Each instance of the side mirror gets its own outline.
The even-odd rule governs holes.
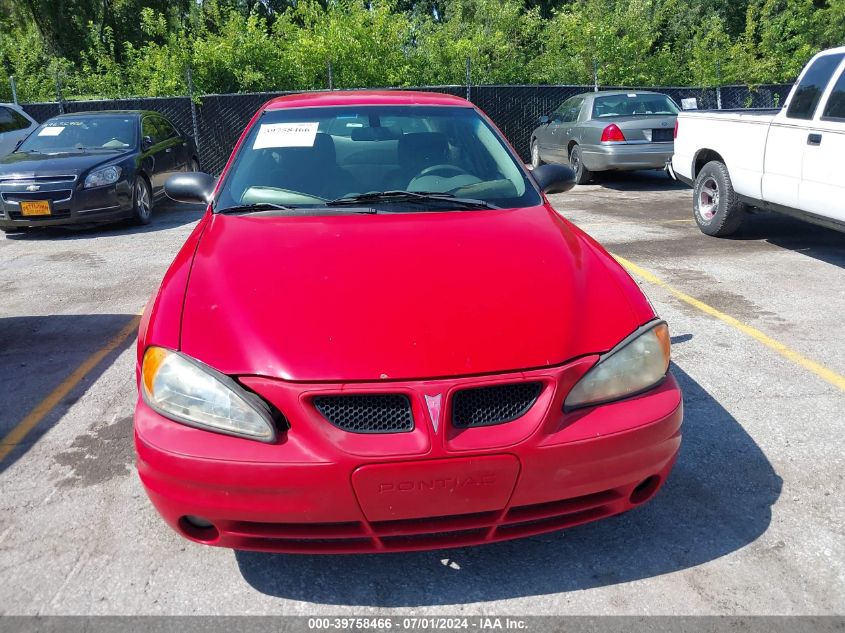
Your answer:
[[[538,117],[538,121],[540,125],[544,125],[549,123],[551,119],[550,118],[549,116],[545,115]]]
[[[178,202],[207,204],[215,191],[216,179],[210,175],[202,172],[189,172],[173,175],[165,182],[164,189],[167,196]]]
[[[542,191],[547,194],[562,193],[568,191],[574,187],[576,175],[573,169],[569,166],[556,164],[545,164],[534,169],[532,173],[535,180]]]
[[[154,144],[151,136],[144,136],[141,143],[144,150],[148,149]]]

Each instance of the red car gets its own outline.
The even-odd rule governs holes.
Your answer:
[[[452,96],[404,92],[335,92],[277,98],[261,108],[244,131],[219,181],[195,172],[172,177],[165,189],[174,200],[208,202],[208,210],[174,261],[141,320],[137,361],[139,391],[134,423],[138,470],[149,497],[164,519],[180,534],[197,542],[239,549],[319,553],[403,551],[481,544],[556,530],[621,513],[650,500],[667,478],[679,450],[683,399],[669,370],[670,333],[632,279],[596,242],[555,212],[543,194],[572,187],[571,169],[548,164],[529,172],[489,119],[469,102]]]

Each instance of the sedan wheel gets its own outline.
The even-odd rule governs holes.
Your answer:
[[[531,164],[534,169],[544,164],[540,157],[539,148],[537,141],[536,140],[531,143]]]
[[[145,225],[150,223],[152,215],[152,198],[149,186],[145,179],[139,177],[136,180],[133,189],[133,209],[135,221],[139,224]]]
[[[570,151],[570,165],[574,171],[576,176],[575,180],[576,184],[581,185],[589,183],[592,177],[592,173],[584,166],[583,159],[580,147],[578,145],[574,145]]]

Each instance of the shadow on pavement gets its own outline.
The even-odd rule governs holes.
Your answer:
[[[594,175],[593,183],[608,189],[624,191],[666,191],[690,189],[685,184],[672,180],[663,170],[645,170],[641,171],[621,172],[599,172]]]
[[[199,220],[205,211],[205,205],[184,204],[167,200],[156,203],[150,224],[144,225],[137,225],[128,220],[109,224],[75,225],[35,228],[31,228],[21,233],[13,233],[6,235],[6,239],[27,241],[32,240],[80,240],[117,235],[142,234],[177,227]]]
[[[650,503],[627,514],[549,535],[479,547],[421,553],[351,556],[274,555],[248,552],[234,553],[243,578],[256,590],[269,595],[322,604],[385,607],[410,607],[491,601],[580,590],[652,577],[696,566],[732,553],[761,537],[771,522],[771,507],[780,495],[781,481],[758,446],[738,422],[723,407],[677,366],[672,369],[683,389],[686,412],[681,456],[662,491]]]
[[[748,215],[737,233],[729,239],[736,241],[765,241],[782,248],[790,250],[845,269],[845,233],[819,226],[788,216],[772,212],[755,212]]]
[[[93,315],[65,315],[6,317],[0,318],[0,438],[4,437],[24,419],[46,397],[59,386],[88,358],[103,347],[136,317],[131,314],[97,314]],[[115,349],[110,351],[58,404],[48,411],[42,420],[0,464],[0,474],[19,458],[62,418],[66,412],[135,339],[134,334],[129,336]]]

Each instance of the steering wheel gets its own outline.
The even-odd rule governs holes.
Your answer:
[[[424,169],[414,177],[414,180],[422,177],[431,175],[436,176],[448,177],[452,176],[463,175],[467,173],[465,170],[457,166],[448,164],[439,164],[437,165],[430,166]]]

